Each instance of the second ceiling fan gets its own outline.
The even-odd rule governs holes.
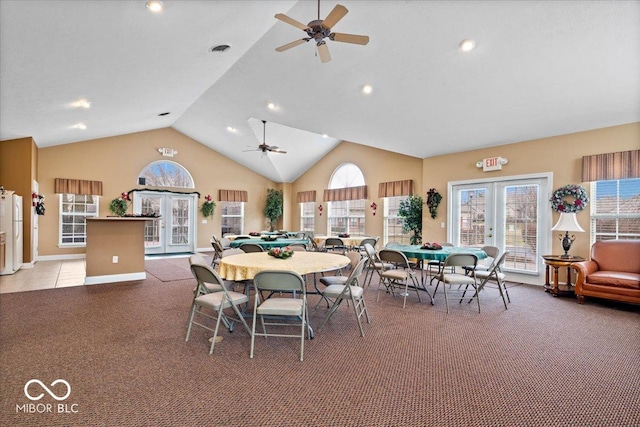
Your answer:
[[[266,145],[266,121],[262,119],[263,127],[263,139],[262,143],[258,145],[257,149],[248,150],[244,150],[245,152],[252,151],[258,151],[263,153],[263,155],[269,152],[277,153],[286,154],[286,151],[280,150],[278,146]]]
[[[327,44],[325,38],[334,41],[354,44],[365,45],[369,42],[369,37],[364,35],[357,35],[331,32],[332,27],[341,20],[348,12],[347,8],[338,3],[324,20],[320,20],[320,0],[318,0],[318,19],[310,22],[306,25],[281,13],[276,14],[275,18],[294,26],[306,32],[308,36],[290,43],[286,44],[275,49],[276,51],[281,52],[312,40],[316,42],[318,55],[320,56],[321,62],[325,63],[331,60]]]

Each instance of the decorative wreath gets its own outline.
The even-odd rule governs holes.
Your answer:
[[[568,185],[556,190],[550,200],[552,205],[552,209],[556,212],[563,213],[574,213],[585,209],[590,200],[588,196],[585,188],[579,185]],[[564,198],[568,196],[574,197],[573,203],[568,202]]]

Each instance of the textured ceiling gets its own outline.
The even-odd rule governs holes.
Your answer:
[[[273,17],[281,12],[305,24],[317,17],[317,1],[165,1],[162,14],[150,14],[143,1],[0,1],[0,140],[31,136],[43,147],[166,127],[171,127],[277,182],[291,182],[343,140],[423,158],[431,156],[640,121],[640,1],[341,1],[350,11],[333,29],[337,32],[368,35],[371,41],[365,46],[328,41],[332,61],[321,64],[312,41],[278,54],[274,48],[304,37],[304,32]],[[267,120],[265,143],[278,146],[288,154],[263,154],[249,150],[263,141],[262,120]],[[465,38],[474,38],[478,47],[467,54],[457,47]],[[91,109],[71,108],[69,103],[83,97],[91,101]],[[337,2],[321,1],[321,19],[327,15]],[[210,53],[209,48],[223,43],[232,46],[226,53]],[[363,84],[373,84],[373,93],[365,96],[361,91]],[[266,109],[267,102],[276,103],[276,110]],[[82,122],[88,127],[84,130],[73,127]]]

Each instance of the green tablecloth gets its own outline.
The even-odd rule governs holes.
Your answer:
[[[439,250],[433,250],[421,249],[421,245],[393,245],[388,247],[388,249],[393,249],[402,252],[408,258],[413,258],[421,260],[427,259],[431,260],[444,261],[448,255],[456,253],[468,253],[476,255],[479,259],[483,259],[487,258],[487,254],[482,249],[471,247],[453,247],[445,246]]]
[[[244,243],[252,243],[260,245],[263,249],[267,249],[277,247],[282,247],[294,244],[301,244],[306,245],[310,242],[306,239],[293,239],[279,238],[273,241],[268,241],[258,238],[254,239],[237,239],[230,242],[230,247],[234,248],[238,248]]]

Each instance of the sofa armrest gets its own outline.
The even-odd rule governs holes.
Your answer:
[[[598,264],[594,261],[590,260],[588,261],[576,262],[571,264],[571,267],[576,271],[577,275],[575,285],[575,292],[579,295],[587,276],[592,273],[598,271]]]

